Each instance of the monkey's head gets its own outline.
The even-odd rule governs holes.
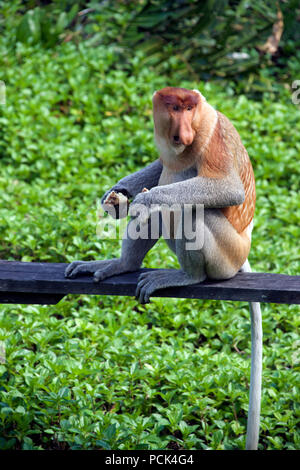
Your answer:
[[[166,146],[170,147],[177,155],[182,153],[186,147],[192,145],[196,132],[193,126],[201,101],[202,95],[198,90],[189,90],[182,88],[167,87],[153,93],[153,114],[155,129],[155,136],[158,147]]]

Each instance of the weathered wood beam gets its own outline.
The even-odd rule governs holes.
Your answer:
[[[92,276],[84,276],[74,279],[67,279],[63,276],[67,264],[59,263],[0,261],[0,303],[49,304],[56,304],[64,295],[71,294],[109,295],[134,296],[139,274],[148,270],[144,269],[136,272],[115,276],[98,283],[93,282]],[[195,285],[163,289],[154,293],[152,297],[165,297],[242,301],[300,304],[300,276],[293,276],[281,274],[263,273],[238,273],[234,278],[224,281],[207,281]]]

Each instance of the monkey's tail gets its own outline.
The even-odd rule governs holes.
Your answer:
[[[246,441],[246,450],[257,450],[258,445],[260,421],[261,394],[262,372],[262,320],[260,304],[259,302],[249,302],[251,321],[251,364],[250,387],[249,404]],[[251,272],[251,268],[248,259],[239,271],[243,272]]]

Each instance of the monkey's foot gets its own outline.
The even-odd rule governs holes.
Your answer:
[[[200,278],[195,279],[190,277],[185,271],[181,270],[166,271],[164,270],[156,270],[141,274],[139,277],[136,292],[136,297],[140,303],[144,304],[149,302],[150,297],[153,292],[159,289],[170,287],[181,286],[189,285],[204,281],[206,276],[204,275]]]
[[[124,267],[120,259],[111,259],[109,260],[105,260],[88,262],[84,261],[74,261],[66,268],[65,273],[65,277],[74,278],[79,275],[89,273],[94,274],[94,281],[97,282],[105,279],[114,275],[121,274],[127,272],[128,268]]]

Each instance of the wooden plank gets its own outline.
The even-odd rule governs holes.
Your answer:
[[[3,298],[3,293],[26,293],[35,295],[50,294],[63,296],[69,294],[116,295],[134,296],[139,273],[149,270],[145,269],[136,272],[115,276],[98,283],[93,282],[92,276],[81,276],[75,279],[65,279],[64,272],[67,264],[59,263],[36,263],[5,261],[0,261],[0,292]],[[238,273],[234,278],[224,281],[207,281],[199,284],[188,286],[162,289],[154,293],[152,297],[164,297],[206,299],[250,301],[296,304],[300,304],[300,276],[292,276],[281,274],[259,273]],[[33,297],[28,297],[28,303],[34,303],[29,300]]]
[[[46,305],[54,305],[58,303],[64,296],[64,294],[49,294],[45,293],[11,292],[0,292],[0,304],[30,304],[35,305],[33,304]]]

